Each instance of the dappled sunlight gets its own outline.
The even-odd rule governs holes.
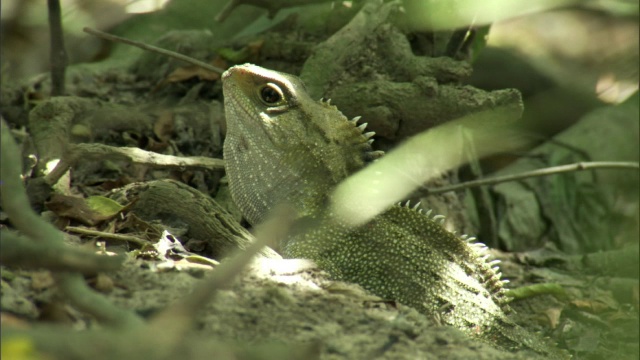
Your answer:
[[[297,286],[303,289],[314,290],[322,289],[310,278],[308,272],[313,270],[318,271],[317,265],[310,260],[304,259],[273,259],[257,257],[252,260],[248,266],[248,272],[260,278],[271,280],[278,283]]]

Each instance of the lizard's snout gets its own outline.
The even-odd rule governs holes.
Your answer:
[[[249,76],[253,73],[252,70],[254,68],[258,68],[255,65],[247,63],[248,64],[237,65],[230,68],[225,71],[222,75],[222,79],[223,81],[228,79],[233,76],[241,75],[245,75]]]

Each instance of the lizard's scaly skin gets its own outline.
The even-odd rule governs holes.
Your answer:
[[[357,283],[380,297],[399,301],[469,334],[508,348],[528,348],[552,357],[558,356],[547,344],[510,321],[505,313],[510,311],[497,267],[488,261],[482,245],[444,230],[439,218],[434,218],[404,206],[394,206],[362,226],[350,228],[326,213],[329,195],[338,183],[380,155],[370,148],[370,134],[363,134],[364,127],[356,125],[357,120],[349,120],[328,101],[315,101],[308,96],[302,83],[297,77],[247,64],[230,68],[223,75],[227,129],[224,152],[232,196],[249,222],[255,225],[264,219],[270,210],[282,202],[297,210],[299,218],[290,235],[281,245],[284,257],[312,259],[335,279]]]

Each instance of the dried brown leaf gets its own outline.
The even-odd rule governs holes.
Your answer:
[[[174,133],[175,127],[175,122],[174,117],[172,111],[162,111],[153,125],[153,129],[154,133],[162,142],[167,143],[172,137]]]

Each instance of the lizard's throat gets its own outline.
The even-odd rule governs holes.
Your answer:
[[[244,136],[228,135],[224,147],[224,152],[231,193],[234,200],[247,220],[254,225],[262,222],[275,207],[282,204],[287,204],[295,210],[302,216],[309,215],[319,208],[327,191],[321,189],[315,179],[292,162],[301,161],[296,157],[285,157],[277,150],[263,144],[255,142],[251,137]]]

